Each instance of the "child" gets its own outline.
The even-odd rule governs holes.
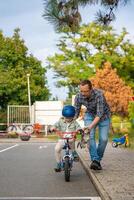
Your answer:
[[[63,117],[60,118],[58,122],[54,123],[56,124],[51,128],[51,131],[58,130],[56,131],[67,132],[73,132],[81,129],[80,125],[78,123],[74,118],[75,114],[75,109],[72,105],[68,105],[63,107],[62,114]],[[57,143],[55,147],[55,155],[57,163],[55,170],[56,172],[60,172],[61,170],[61,153],[62,149],[64,146],[64,139],[60,138]],[[75,150],[75,141],[76,140],[72,139],[68,141],[72,150],[72,153],[75,159],[77,157],[78,159],[78,156]]]

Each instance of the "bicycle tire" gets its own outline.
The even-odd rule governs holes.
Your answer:
[[[117,148],[118,146],[119,145],[115,142],[112,142],[112,147]]]
[[[21,135],[20,138],[22,141],[29,141],[31,137],[32,136],[26,135]]]
[[[7,127],[7,131],[8,133],[11,132],[17,133],[17,127],[15,125],[11,125]]]
[[[65,177],[65,181],[68,182],[70,181],[70,169],[69,158],[67,156],[65,159],[64,171]]]
[[[24,132],[28,134],[32,134],[34,131],[34,129],[32,125],[26,125],[23,130],[24,130]]]

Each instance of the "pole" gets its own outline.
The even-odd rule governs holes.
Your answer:
[[[30,74],[27,74],[27,78],[28,88],[28,97],[29,109],[29,113],[30,123],[31,125],[31,101],[30,88],[30,81],[29,80]]]

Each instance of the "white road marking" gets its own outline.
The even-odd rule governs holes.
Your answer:
[[[22,200],[101,200],[101,198],[99,197],[0,197],[0,200],[19,200],[17,199]]]
[[[48,147],[45,145],[44,146],[40,146],[39,149],[46,148]]]
[[[14,145],[2,150],[0,150],[0,154],[1,153],[8,150],[13,148],[17,146],[19,146],[19,144],[16,144]]]

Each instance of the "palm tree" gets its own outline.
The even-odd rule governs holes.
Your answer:
[[[98,23],[104,25],[108,25],[112,22],[111,21],[115,20],[115,17],[114,10],[116,10],[118,6],[122,4],[122,5],[126,5],[130,0],[102,0],[100,1],[101,5],[105,8],[105,11],[104,12],[100,10],[97,12],[96,17],[96,21],[95,19],[96,23]]]
[[[54,25],[56,31],[67,31],[76,32],[79,27],[81,20],[81,16],[79,11],[79,7],[81,6],[85,6],[88,4],[99,4],[105,8],[106,10],[107,11],[103,12],[100,10],[97,12],[96,17],[96,22],[104,25],[109,25],[109,23],[115,19],[114,10],[116,10],[119,5],[121,4],[125,5],[131,0],[44,0],[44,12],[43,17],[48,20],[48,21]]]
[[[44,0],[44,12],[43,17],[48,20],[48,21],[54,25],[56,31],[68,31],[75,32],[79,27],[81,20],[81,16],[79,11],[79,7],[80,5],[84,6],[90,3],[91,5],[99,0]]]

